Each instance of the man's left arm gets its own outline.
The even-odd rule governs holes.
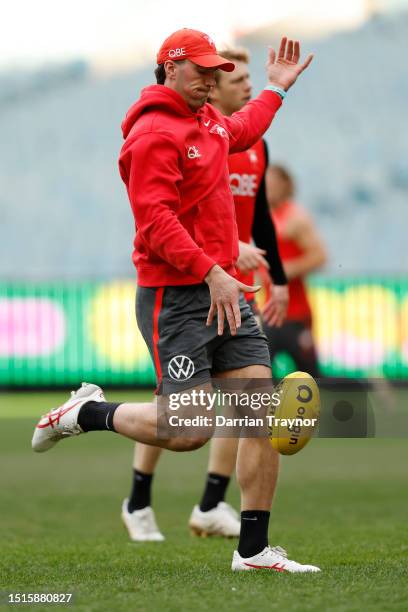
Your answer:
[[[224,117],[224,124],[230,136],[230,153],[238,152],[248,148],[261,138],[270,125],[288,90],[296,81],[298,77],[309,65],[314,55],[309,55],[303,64],[299,64],[300,54],[300,45],[298,41],[287,40],[285,36],[281,42],[280,49],[277,57],[274,50],[270,48],[266,67],[268,83],[263,92],[253,100],[247,103],[244,108],[229,117]]]

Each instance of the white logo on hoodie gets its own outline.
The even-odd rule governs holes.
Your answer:
[[[193,159],[201,157],[201,155],[197,147],[193,145],[189,147],[187,152],[187,156],[189,159]]]
[[[228,135],[226,130],[221,126],[219,124],[215,124],[210,130],[211,135],[212,134],[216,134],[224,138],[228,139]]]

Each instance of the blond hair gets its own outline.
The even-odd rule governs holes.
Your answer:
[[[242,47],[237,47],[235,48],[231,47],[227,47],[219,51],[217,51],[220,56],[232,62],[243,62],[248,64],[250,60],[250,54],[248,50]],[[218,84],[220,77],[220,71],[215,71],[215,79]]]

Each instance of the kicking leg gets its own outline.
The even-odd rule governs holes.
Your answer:
[[[171,437],[158,437],[158,409],[156,403],[125,403],[121,404],[106,402],[102,390],[96,385],[86,383],[78,390],[72,394],[71,398],[60,407],[53,410],[41,418],[34,432],[32,443],[33,450],[40,452],[47,451],[64,438],[81,434],[85,432],[105,430],[113,431],[136,441],[176,451],[189,451],[199,448],[205,444],[212,435],[211,427],[201,429],[198,436],[192,436],[189,428],[190,438],[182,428],[173,431]],[[205,405],[200,405],[199,409],[203,415],[210,416]],[[211,385],[205,384],[199,387],[211,392]],[[163,411],[167,408],[161,408],[161,416],[166,416]],[[183,393],[194,392],[194,388]],[[194,414],[200,414],[195,407]],[[190,404],[185,409],[190,411]],[[162,405],[165,406],[165,400]]]

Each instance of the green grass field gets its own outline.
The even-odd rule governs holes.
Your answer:
[[[231,573],[230,564],[234,541],[192,538],[187,528],[188,517],[201,492],[208,448],[188,454],[164,454],[155,479],[154,502],[159,524],[167,538],[165,543],[130,544],[119,517],[121,504],[129,489],[133,444],[110,433],[94,433],[61,443],[55,450],[36,456],[29,447],[36,416],[62,401],[66,394],[2,394],[0,398],[1,455],[0,590],[7,592],[74,592],[74,610],[140,611],[239,610],[406,610],[408,597],[407,476],[408,454],[406,439],[332,440],[314,440],[304,451],[293,457],[283,458],[281,476],[270,525],[270,542],[287,548],[292,558],[321,566],[322,574],[298,576],[267,572]],[[238,492],[235,481],[229,491],[228,500],[238,506]],[[50,605],[24,605],[23,609],[50,609]],[[121,400],[133,394],[109,393],[112,398]]]

